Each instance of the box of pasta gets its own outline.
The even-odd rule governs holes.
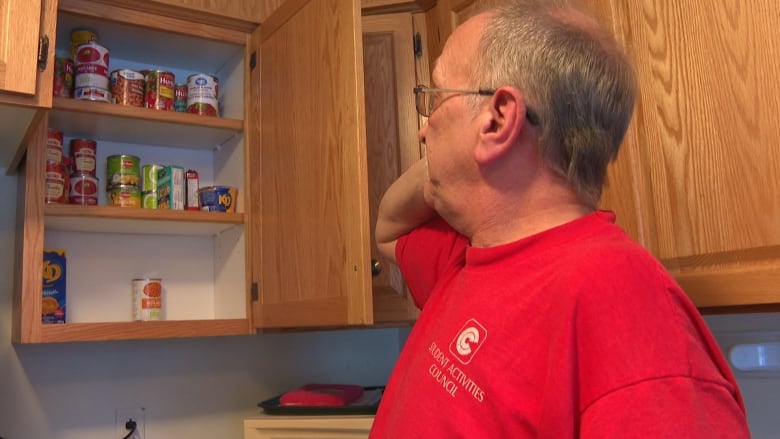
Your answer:
[[[65,323],[66,319],[66,260],[65,249],[51,248],[44,248],[43,261],[43,266],[42,323]]]

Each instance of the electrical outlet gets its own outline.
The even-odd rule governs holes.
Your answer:
[[[126,437],[129,439],[145,439],[145,407],[131,407],[129,408],[117,408],[115,411],[115,439],[122,439]],[[126,423],[131,420],[135,421],[136,425],[136,431],[133,435],[127,436],[131,432],[126,427]]]

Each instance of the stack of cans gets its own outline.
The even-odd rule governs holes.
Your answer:
[[[137,156],[125,154],[107,156],[106,163],[107,195],[108,204],[112,206],[123,207],[140,207],[141,203],[141,192],[139,188],[140,176],[140,168],[139,159]]]
[[[158,164],[145,164],[142,169],[142,181],[141,185],[142,207],[150,209],[157,209],[158,207],[157,191],[158,187],[158,173],[163,166]]]

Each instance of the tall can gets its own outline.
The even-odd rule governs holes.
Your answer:
[[[46,160],[49,162],[61,163],[63,155],[63,134],[61,131],[51,128],[48,129],[46,148]]]
[[[73,60],[69,58],[55,56],[55,64],[53,84],[53,96],[70,98],[73,94],[74,82],[74,73],[75,69]]]
[[[188,87],[186,83],[182,84],[176,84],[174,90],[174,110],[177,112],[186,112],[187,110]]]
[[[78,47],[74,61],[75,65],[75,71],[74,88],[77,90],[82,88],[87,89],[94,89],[109,90],[109,53],[108,49],[94,41],[90,41]]]
[[[145,73],[145,107],[152,109],[174,111],[174,101],[175,95],[174,91],[175,83],[175,77],[173,73],[160,70],[151,70]]]
[[[96,176],[96,141],[91,139],[72,139],[70,142],[70,157],[72,166],[74,172],[86,173],[93,176]]]
[[[143,278],[145,279],[132,279],[132,319],[136,321],[141,321],[162,320],[162,290],[161,279]]]
[[[216,76],[204,74],[194,74],[187,77],[187,112],[200,115],[215,116],[219,116],[218,105],[218,88],[219,90],[218,79]]]

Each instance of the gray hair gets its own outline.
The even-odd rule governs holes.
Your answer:
[[[547,164],[569,182],[583,202],[593,208],[597,206],[606,177],[607,166],[616,156],[632,116],[636,95],[636,81],[632,65],[611,35],[601,28],[593,18],[563,0],[519,0],[493,9],[481,38],[471,80],[483,88],[495,88],[505,85],[514,86],[523,92],[527,105],[539,116],[541,133],[539,143],[540,153]]]

